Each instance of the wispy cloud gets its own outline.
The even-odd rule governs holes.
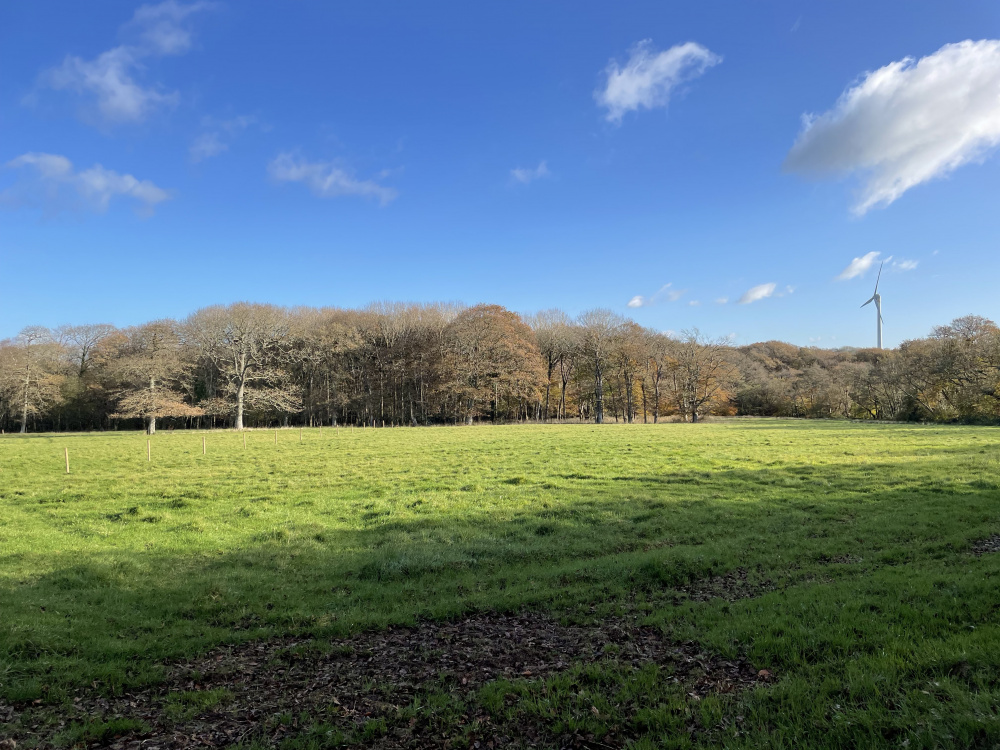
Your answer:
[[[138,202],[138,213],[149,215],[155,206],[171,197],[171,193],[146,180],[140,180],[130,174],[122,174],[105,168],[99,164],[82,171],[75,171],[70,160],[60,155],[32,152],[22,155],[6,163],[5,168],[24,170],[18,182],[0,194],[0,202],[8,205],[40,208],[49,216],[65,210],[86,210],[104,212],[115,197],[126,197]]]
[[[534,168],[515,168],[510,171],[511,178],[515,181],[522,184],[529,184],[534,181],[543,178],[551,176],[551,174],[544,159]]]
[[[919,60],[908,57],[866,74],[858,83],[845,91],[832,109],[821,115],[804,117],[804,128],[785,159],[785,168],[791,172],[825,174],[861,173],[866,180],[853,210],[860,216],[874,207],[887,206],[912,187],[948,174],[966,163],[979,160],[1000,143],[1000,39],[952,43]]]
[[[849,264],[836,278],[838,280],[848,280],[865,274],[873,265],[878,259],[881,253],[873,251],[859,257],[855,257]]]
[[[272,179],[281,182],[302,182],[318,197],[358,196],[375,198],[384,206],[397,197],[398,193],[395,189],[380,184],[373,180],[359,180],[348,171],[332,162],[310,162],[286,152],[279,155],[268,164],[268,172]]]
[[[229,149],[229,144],[223,141],[220,135],[217,131],[207,131],[197,136],[189,148],[189,156],[192,162],[196,163],[224,152]]]
[[[693,307],[702,305],[700,304],[702,303],[698,300],[692,300],[688,302],[688,305]]]
[[[722,58],[701,45],[690,41],[659,52],[653,48],[651,40],[643,40],[632,47],[628,61],[622,66],[615,60],[611,60],[606,68],[604,85],[594,93],[597,104],[607,109],[606,119],[619,124],[626,113],[640,109],[650,109],[667,106],[676,87],[685,82],[701,75],[710,67],[722,62]]]
[[[645,307],[657,304],[665,301],[675,302],[681,299],[687,290],[672,289],[672,283],[667,283],[661,287],[658,291],[648,297],[641,295],[637,295],[631,298],[627,305],[628,307],[633,308]]]
[[[183,54],[191,48],[191,31],[185,24],[190,15],[211,7],[211,3],[201,2],[182,4],[172,0],[155,5],[142,5],[135,12],[132,19],[122,27],[123,36],[132,38],[133,42],[114,47],[89,60],[69,54],[60,65],[40,75],[39,83],[44,87],[75,92],[85,99],[85,117],[104,125],[141,122],[157,109],[175,105],[180,98],[177,92],[165,91],[155,85],[145,85],[136,80],[144,68],[142,61],[147,58]]]
[[[892,269],[898,271],[903,272],[913,270],[917,268],[919,261],[915,260],[908,260],[901,259],[901,260],[892,262]]]
[[[233,139],[249,127],[258,123],[257,117],[249,115],[242,115],[227,119],[203,118],[202,122],[203,132],[196,137],[189,148],[189,156],[192,162],[199,162],[227,151]]]
[[[749,304],[772,296],[776,288],[776,283],[772,282],[752,287],[743,294],[738,301],[739,304]]]
[[[178,55],[187,52],[192,44],[191,30],[183,25],[187,18],[192,14],[213,8],[215,3],[202,1],[185,4],[169,0],[157,4],[140,6],[135,12],[132,19],[122,28],[125,33],[134,32],[139,38],[139,46],[156,54],[165,55]]]
[[[720,297],[715,299],[715,303],[721,305],[727,304],[729,301],[728,297]]]

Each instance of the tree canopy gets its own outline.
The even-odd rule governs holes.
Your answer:
[[[53,330],[33,326],[0,345],[0,428],[8,431],[98,429],[133,426],[155,431],[158,421],[177,427],[358,423],[403,425],[524,420],[660,421],[664,419],[695,421],[709,415],[969,421],[1000,421],[1000,328],[981,316],[967,316],[935,328],[928,337],[905,342],[895,350],[800,347],[773,340],[738,347],[691,330],[675,336],[644,328],[608,310],[589,310],[575,319],[556,309],[525,317],[497,305],[379,303],[360,310],[297,308],[238,303],[201,309],[182,321],[162,320],[120,330],[106,324],[66,326]]]

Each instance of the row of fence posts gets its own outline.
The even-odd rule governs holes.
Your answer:
[[[65,473],[70,475],[70,464],[69,451],[68,447],[64,447]],[[207,438],[204,434],[202,437],[202,454],[207,456]],[[147,439],[147,462],[151,462],[151,439]],[[247,447],[247,431],[242,431],[242,440],[244,451]],[[303,428],[299,428],[299,442],[301,445],[304,441],[303,436]],[[274,429],[274,445],[278,445],[278,429]],[[339,434],[340,427],[337,425],[335,434]],[[355,426],[351,424],[351,431],[354,432]],[[320,435],[322,435],[322,425],[319,428]]]
[[[68,447],[64,447],[65,469],[65,474],[70,474],[70,466],[69,451]],[[147,439],[147,462],[151,462],[151,439]],[[203,455],[207,455],[207,438],[203,434],[202,441],[202,451]],[[247,449],[247,432],[243,430],[242,434],[243,448]],[[303,428],[299,428],[299,444],[303,443]],[[274,445],[278,444],[278,431],[277,427],[274,431]],[[335,434],[339,435],[340,425],[335,427]],[[319,425],[319,433],[322,437],[323,426]],[[351,430],[352,434],[355,430],[355,425],[351,424]],[[383,427],[385,427],[385,423],[383,419]]]

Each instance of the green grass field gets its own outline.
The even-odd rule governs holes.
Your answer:
[[[614,648],[542,675],[486,680],[474,690],[452,691],[446,681],[414,687],[416,698],[351,721],[317,709],[257,717],[262,731],[229,738],[234,746],[316,747],[390,742],[399,727],[432,727],[459,748],[492,728],[533,727],[540,747],[577,735],[585,747],[1000,747],[1000,555],[985,551],[1000,528],[1000,431],[987,428],[805,422],[733,421],[699,425],[535,426],[304,431],[258,432],[237,432],[155,434],[150,462],[142,433],[0,437],[0,735],[17,739],[19,747],[99,743],[148,735],[157,725],[199,726],[241,711],[227,686],[174,690],[175,666],[221,645],[297,636],[298,670],[307,669],[311,652],[333,660],[338,643],[388,626],[447,621],[458,627],[471,614],[537,613],[578,634],[622,621],[653,627],[666,643],[691,643],[707,657],[745,661],[770,677],[740,690],[692,691],[667,663],[641,664],[616,658]],[[104,699],[141,693],[158,716],[130,717]],[[63,448],[69,447],[72,473],[63,471]]]

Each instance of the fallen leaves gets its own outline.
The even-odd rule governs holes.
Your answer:
[[[710,694],[735,692],[773,679],[770,670],[753,668],[746,660],[728,660],[703,651],[697,644],[671,642],[657,629],[638,625],[634,619],[618,618],[587,625],[563,625],[543,613],[527,612],[516,614],[479,613],[449,622],[422,622],[414,627],[396,627],[333,641],[282,638],[224,647],[170,668],[165,683],[150,690],[109,699],[92,693],[72,703],[76,720],[92,716],[138,718],[153,728],[144,738],[133,738],[129,747],[166,749],[231,745],[240,738],[259,738],[272,746],[303,731],[297,720],[282,723],[274,717],[320,715],[345,735],[363,737],[363,730],[373,720],[386,721],[387,730],[378,739],[379,748],[426,747],[457,748],[462,726],[478,727],[477,736],[502,748],[513,737],[536,736],[545,745],[555,740],[544,724],[511,723],[475,704],[476,691],[498,679],[539,681],[579,664],[606,662],[637,671],[652,663],[667,668],[695,702]],[[170,721],[164,711],[168,694],[225,689],[230,697],[178,722]],[[469,710],[441,735],[436,717],[421,697],[443,691]],[[564,738],[555,744],[567,747],[620,747],[629,737],[620,732],[611,746],[587,736]],[[393,722],[402,707],[424,705],[416,716]],[[592,716],[602,717],[597,707],[590,705]]]

